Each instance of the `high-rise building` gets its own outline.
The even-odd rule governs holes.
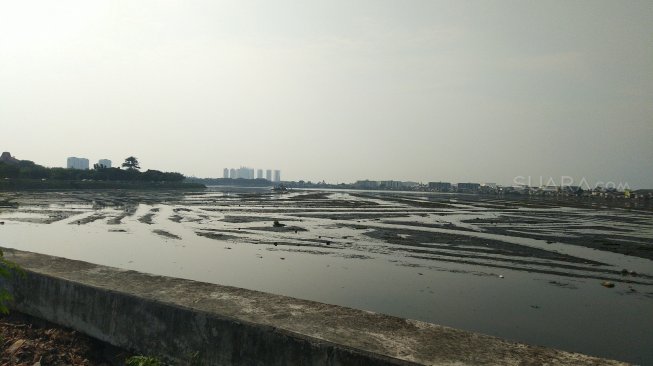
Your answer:
[[[68,158],[67,159],[67,168],[69,169],[73,169],[88,170],[89,168],[89,160],[85,158],[70,157]]]
[[[269,169],[267,169],[266,172],[266,178],[268,181],[272,181],[272,171]]]
[[[281,180],[281,174],[280,170],[274,170],[274,182],[280,182]]]
[[[228,168],[224,168],[223,171],[223,178],[229,178],[229,170]]]
[[[239,178],[244,179],[248,179],[248,169],[244,167],[240,167],[237,173]]]
[[[112,166],[112,161],[108,159],[99,159],[97,164],[98,164],[99,167],[106,168],[111,168]]]
[[[245,167],[240,167],[237,171],[238,178],[247,179],[254,179],[255,175],[255,170],[251,168]]]
[[[237,169],[232,168],[230,169],[225,168],[223,174],[224,178],[239,179],[263,179],[263,169],[255,169],[242,166]],[[270,181],[272,176],[272,171],[268,169],[266,172],[267,178]]]

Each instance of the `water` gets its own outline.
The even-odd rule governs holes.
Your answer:
[[[234,286],[385,313],[503,337],[512,340],[644,364],[653,364],[653,262],[651,258],[653,231],[653,212],[606,209],[569,208],[537,203],[502,201],[463,196],[370,192],[295,192],[281,195],[262,190],[209,190],[202,192],[131,192],[121,191],[0,194],[0,203],[7,199],[19,205],[0,208],[0,246],[43,253],[139,271]],[[603,280],[615,283],[614,289],[601,286]],[[636,272],[636,276],[620,274],[622,269]],[[287,226],[274,228],[274,219]]]

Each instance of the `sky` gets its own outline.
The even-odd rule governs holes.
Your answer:
[[[170,171],[201,177],[221,177],[224,167],[280,168],[284,180],[308,180],[335,183],[365,179],[417,181],[486,182],[509,184],[530,179],[533,185],[566,177],[577,181],[626,183],[633,188],[653,188],[653,1],[506,1],[331,0],[147,1],[26,0],[0,2],[0,151],[47,166],[65,166],[67,156],[87,157],[92,163],[104,157],[119,165],[129,155],[137,156],[143,168]]]

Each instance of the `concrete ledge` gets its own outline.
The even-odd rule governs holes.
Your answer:
[[[15,278],[8,284],[14,293],[16,310],[67,326],[109,343],[143,354],[156,355],[174,364],[187,364],[192,354],[198,352],[203,364],[214,365],[512,365],[619,365],[623,363],[545,348],[509,342],[493,337],[417,321],[254,291],[175,278],[157,276],[17,250],[4,249],[6,258],[19,264],[26,272],[26,276]]]

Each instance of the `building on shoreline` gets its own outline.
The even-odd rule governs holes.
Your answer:
[[[223,173],[223,178],[238,179],[264,179],[263,173],[263,169],[256,169],[241,166],[241,167],[237,169],[231,168],[224,168]],[[281,182],[281,170],[274,170],[274,180],[273,177],[273,172],[270,168],[265,171],[265,179],[272,182]]]
[[[254,179],[254,169],[246,167],[240,167],[237,171],[237,178],[248,179]]]
[[[378,189],[383,190],[413,190],[417,189],[420,185],[420,183],[409,181],[401,181],[387,180],[381,181],[369,180],[359,180],[352,184],[353,187],[359,189],[370,189],[374,190]]]
[[[457,192],[473,193],[478,192],[480,188],[480,184],[478,183],[458,183],[457,186]]]
[[[439,192],[449,192],[453,189],[451,183],[447,182],[429,182],[428,185],[429,189],[432,190]]]
[[[67,159],[67,168],[70,169],[88,170],[89,168],[89,160],[85,158],[69,157]]]
[[[104,168],[111,168],[112,166],[112,161],[108,159],[99,159],[97,164],[98,164],[99,167]]]
[[[354,188],[361,189],[378,189],[379,187],[379,183],[378,181],[364,180],[358,180],[353,184]]]

